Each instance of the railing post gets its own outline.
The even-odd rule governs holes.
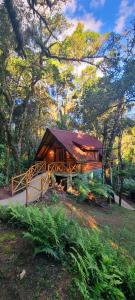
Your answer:
[[[41,177],[41,200],[43,197],[43,177]]]

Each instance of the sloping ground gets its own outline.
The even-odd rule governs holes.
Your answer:
[[[40,206],[56,205],[56,208],[62,205],[66,210],[67,214],[72,218],[76,218],[81,225],[93,228],[97,227],[103,231],[103,239],[107,238],[111,240],[112,239],[115,243],[129,251],[130,255],[135,258],[135,212],[131,210],[120,207],[116,204],[112,204],[112,205],[105,208],[98,206],[93,203],[84,202],[80,203],[77,202],[75,196],[74,198],[64,192],[58,192],[59,200],[56,204],[51,204],[51,190],[48,190],[43,199],[40,203],[34,204]]]
[[[64,200],[64,205],[70,214],[75,217],[85,226],[93,228],[97,227],[101,229],[103,233],[103,239],[110,239],[119,246],[125,248],[135,259],[135,211],[131,210],[120,207],[116,204],[113,204],[110,208],[106,209],[96,206],[93,204],[89,204],[84,202],[82,203],[77,203],[75,200],[67,199],[66,203]]]
[[[49,259],[44,256],[33,257],[32,245],[21,238],[22,230],[16,230],[10,227],[0,224],[0,300],[72,300],[72,291],[70,290],[70,286],[72,278],[66,270],[55,261]],[[95,227],[96,226],[102,230],[103,239],[108,238],[112,244],[116,247],[116,245],[121,246],[127,250],[135,258],[135,224],[134,211],[130,211],[126,209],[118,207],[118,205],[113,205],[107,209],[95,206],[85,202],[81,203],[77,203],[75,198],[72,198],[64,192],[58,193],[59,198],[57,202],[54,204],[51,199],[51,190],[48,190],[42,201],[33,205],[44,206],[52,205],[57,208],[63,206],[68,214],[71,218],[77,218],[82,225],[85,226]],[[25,276],[21,279],[22,273]],[[82,300],[77,297],[77,300]]]
[[[69,275],[65,269],[55,261],[49,259],[44,256],[38,256],[34,258],[31,245],[29,244],[21,238],[21,230],[15,230],[7,227],[1,224],[0,227],[0,300],[55,300],[59,299],[66,300],[70,300],[69,291],[69,287],[71,279]]]

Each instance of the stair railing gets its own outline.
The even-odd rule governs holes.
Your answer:
[[[16,176],[12,177],[11,182],[11,190],[12,196],[18,192],[25,189],[27,184],[29,184],[33,178],[39,174],[46,172],[46,162],[44,161],[40,162],[38,162],[31,166],[26,172]]]

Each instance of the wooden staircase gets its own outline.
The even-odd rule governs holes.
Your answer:
[[[38,162],[30,167],[26,172],[14,177],[12,177],[11,184],[11,190],[12,196],[13,196],[19,192],[22,191],[24,194],[25,190],[27,192],[23,195],[26,199],[26,206],[27,206],[29,202],[33,200],[34,201],[43,196],[43,195],[47,190],[49,186],[49,182],[50,178],[49,173],[46,169],[46,162],[44,161],[42,162]]]
[[[47,168],[46,163],[47,162],[43,161],[42,162],[38,162],[31,166],[26,172],[14,177],[12,177],[11,184],[11,190],[12,196],[13,196],[19,192],[22,191],[22,192],[26,191],[26,206],[30,200],[31,202],[33,198],[35,200],[33,200],[34,202],[37,197],[37,199],[43,196],[43,195],[47,190],[48,189],[51,177],[51,174],[55,174],[58,173],[62,175],[63,174],[68,174],[66,175],[74,174],[78,174],[79,172],[79,165],[75,163],[70,164],[70,163],[67,164],[63,162],[55,162],[48,165],[48,167]]]
[[[42,173],[46,172],[46,162],[44,161],[40,162],[38,162],[30,167],[26,172],[21,174],[17,176],[12,177],[11,182],[11,190],[12,196],[18,192],[25,189],[30,183],[31,182],[33,178]]]

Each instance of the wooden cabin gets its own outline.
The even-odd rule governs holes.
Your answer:
[[[74,174],[91,172],[96,169],[102,169],[102,144],[96,137],[80,132],[74,132],[66,130],[62,130],[55,128],[47,128],[42,140],[37,151],[35,158],[36,161],[46,161],[47,166],[48,170],[52,171],[54,174],[65,175],[70,173]]]

